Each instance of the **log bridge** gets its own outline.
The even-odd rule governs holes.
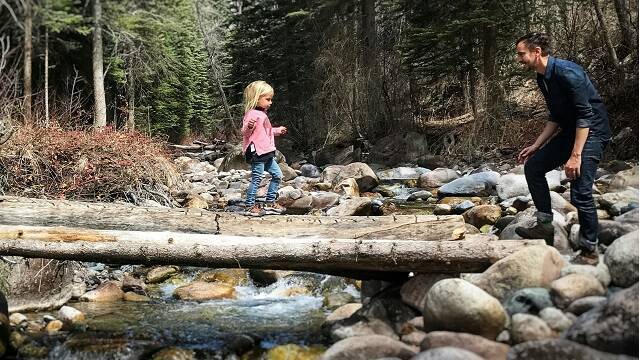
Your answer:
[[[375,274],[418,272],[452,273],[481,272],[495,262],[527,246],[544,245],[544,240],[498,240],[488,235],[467,235],[462,216],[414,216],[346,217],[277,215],[252,218],[230,213],[219,213],[196,209],[145,208],[122,204],[32,199],[0,196],[0,255],[127,264],[166,264],[224,268],[253,268],[301,270],[363,278],[376,278]]]

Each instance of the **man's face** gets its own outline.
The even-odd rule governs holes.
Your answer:
[[[541,51],[540,47],[536,47],[532,50],[526,45],[524,41],[522,41],[517,44],[516,49],[517,58],[518,62],[527,68],[531,70],[535,70],[535,66],[539,61],[541,55]]]

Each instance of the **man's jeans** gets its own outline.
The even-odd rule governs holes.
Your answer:
[[[601,139],[590,132],[581,155],[580,176],[571,182],[571,203],[577,208],[580,225],[579,247],[588,250],[593,250],[597,246],[598,222],[596,209],[592,193],[592,189],[598,165],[608,141]],[[574,143],[574,137],[559,134],[546,145],[537,151],[525,164],[525,174],[530,192],[535,205],[538,211],[544,214],[552,214],[551,201],[548,184],[545,177],[546,173],[566,163],[570,157]]]
[[[262,175],[265,170],[271,175],[271,180],[268,187],[266,198],[266,202],[274,202],[277,196],[277,192],[283,175],[274,157],[264,162],[251,162],[251,181],[247,193],[246,205],[249,207],[254,205],[257,191],[262,180]]]

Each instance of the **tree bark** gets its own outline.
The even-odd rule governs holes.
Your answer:
[[[45,87],[44,91],[45,95],[45,127],[49,127],[50,123],[49,95],[49,32],[48,27],[45,31],[45,58],[44,56]]]
[[[8,197],[0,197],[0,224],[7,225],[46,226],[66,226],[99,229],[143,231],[164,231],[242,236],[351,238],[364,239],[408,239],[428,241],[433,240],[458,240],[464,238],[465,232],[464,220],[459,215],[445,216],[410,215],[370,217],[352,216],[348,217],[312,216],[269,216],[254,218],[228,213],[215,213],[204,210],[193,209],[146,208],[106,203],[88,203],[69,201],[54,201]]]
[[[637,37],[637,33],[634,29],[628,12],[626,0],[614,0],[615,8],[622,35],[622,39],[623,51],[620,52],[620,58],[624,59],[628,55],[634,52],[634,48],[637,49],[636,45],[638,42]]]
[[[320,272],[350,271],[427,272],[450,273],[481,272],[497,261],[525,247],[545,244],[543,240],[514,240],[492,241],[467,240],[461,241],[435,241],[317,238],[245,237],[223,235],[101,230],[74,228],[0,225],[0,254],[27,257],[41,257],[62,260],[95,261],[109,263],[144,264],[168,264],[212,267],[286,269]]]
[[[32,115],[32,61],[33,45],[32,41],[33,21],[33,7],[32,0],[25,0],[24,5],[25,6],[24,11],[25,16],[24,25],[24,79],[23,77],[24,85],[24,124],[30,126],[33,120]]]
[[[127,120],[125,124],[125,129],[131,130],[135,130],[135,78],[133,74],[132,75],[132,70],[129,70],[128,94],[129,98],[128,105],[128,109]]]
[[[376,23],[375,0],[361,0],[362,35],[361,36],[363,44],[363,65],[364,63],[369,71],[376,65],[376,38],[377,34]]]
[[[605,20],[597,0],[592,0],[592,4],[596,13],[597,18],[600,26],[602,35],[604,40],[612,62],[614,66],[617,70],[621,70],[621,65],[607,29]]]
[[[93,66],[94,88],[95,110],[95,116],[93,126],[96,129],[106,126],[107,117],[106,110],[106,102],[104,86],[103,59],[102,36],[102,27],[101,23],[102,19],[102,11],[101,0],[93,0],[94,27],[93,36],[93,49],[92,58]]]

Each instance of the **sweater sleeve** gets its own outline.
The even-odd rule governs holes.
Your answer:
[[[245,114],[245,115],[243,119],[242,129],[241,130],[244,136],[245,135],[251,135],[255,129],[259,127],[262,123],[263,121],[258,113],[254,111],[250,111]],[[248,124],[252,119],[256,121],[253,128],[248,128]]]

